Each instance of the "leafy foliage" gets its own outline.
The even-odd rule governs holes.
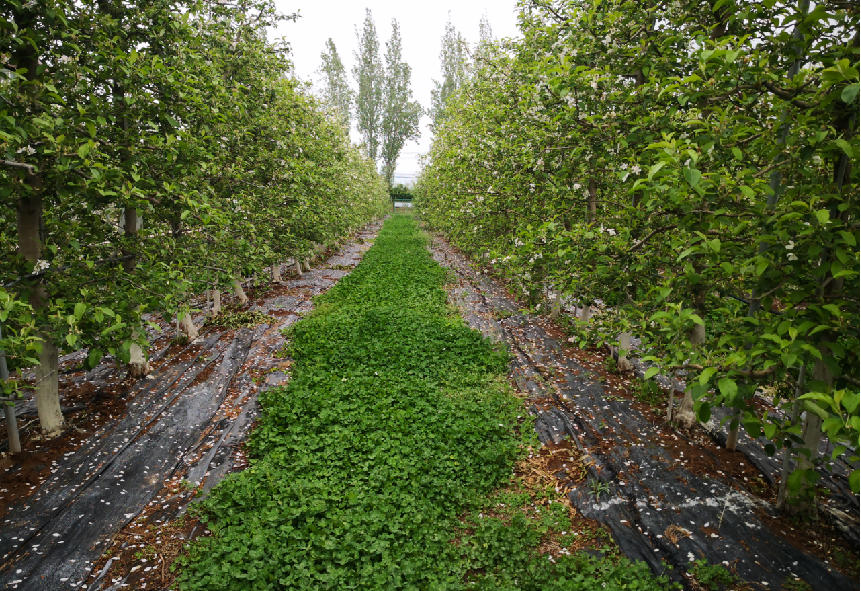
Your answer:
[[[791,446],[807,478],[812,476],[820,430],[843,449],[858,446],[859,317],[858,180],[858,12],[851,4],[753,2],[745,0],[661,2],[521,1],[521,41],[486,44],[466,85],[449,99],[449,119],[438,129],[417,188],[417,205],[431,226],[447,233],[456,245],[512,281],[535,304],[550,290],[584,305],[602,304],[587,333],[592,342],[619,343],[619,333],[635,333],[657,371],[687,370],[698,417],[707,421],[713,407],[727,407],[753,438],[763,434],[774,442],[769,451]],[[767,384],[783,394],[773,402],[785,413],[761,414],[752,403],[754,392]],[[803,404],[804,422],[792,420],[795,403]],[[857,470],[849,481],[858,490]]]
[[[448,99],[460,88],[465,84],[469,77],[467,69],[469,48],[466,39],[454,27],[451,22],[451,14],[446,24],[445,31],[441,41],[440,58],[442,81],[434,80],[431,95],[431,105],[428,114],[432,120],[432,127],[436,128],[446,120],[446,111]],[[490,26],[484,14],[481,23],[481,32],[482,40],[489,40],[491,36]]]
[[[322,63],[320,69],[323,85],[322,95],[325,103],[335,110],[336,117],[348,135],[350,128],[350,118],[354,98],[354,94],[347,81],[345,68],[333,41],[330,37],[326,43],[325,51],[321,53]]]
[[[0,261],[0,295],[33,305],[33,316],[5,318],[4,334],[18,339],[17,349],[28,348],[27,334],[37,331],[41,338],[58,342],[67,351],[89,347],[88,365],[94,365],[106,353],[128,362],[132,344],[145,346],[141,317],[146,312],[176,313],[188,309],[188,297],[207,288],[231,289],[233,281],[292,257],[302,260],[319,243],[333,242],[384,212],[390,201],[373,164],[352,147],[337,123],[329,119],[291,76],[286,46],[267,42],[265,28],[289,17],[277,14],[271,2],[202,3],[182,0],[146,0],[117,2],[51,0],[47,2],[6,3],[0,11],[0,144],[5,159],[0,167],[0,248],[6,255]]]
[[[385,78],[383,96],[383,112],[381,126],[381,157],[383,162],[382,174],[390,188],[393,184],[397,159],[406,141],[419,139],[419,123],[423,108],[418,102],[412,100],[412,91],[410,87],[411,67],[402,59],[402,40],[398,23],[393,18],[391,38],[386,42],[385,69]]]
[[[518,522],[513,528],[491,521],[459,546],[451,543],[462,524],[458,517],[466,508],[477,507],[493,488],[509,481],[520,441],[513,431],[522,405],[496,377],[506,373],[508,356],[449,312],[442,286],[446,274],[430,257],[411,217],[397,215],[388,222],[358,268],[318,300],[318,310],[289,329],[295,374],[287,386],[266,391],[261,401],[265,414],[249,443],[254,456],[250,468],[218,485],[206,505],[214,538],[200,539],[183,574],[182,589],[460,589],[467,569],[480,565],[493,569],[510,582],[510,574],[537,582],[554,580],[535,552],[535,533],[523,537],[525,524]],[[630,580],[627,570],[579,557],[555,574],[566,580],[592,581],[604,575]]]
[[[691,572],[698,583],[706,589],[710,591],[718,591],[724,588],[730,588],[741,581],[732,573],[722,565],[710,565],[706,559],[702,558],[694,562]]]
[[[248,328],[254,327],[263,324],[274,324],[275,320],[272,316],[256,311],[241,311],[228,308],[224,308],[217,316],[207,318],[205,324],[224,327],[229,329]]]

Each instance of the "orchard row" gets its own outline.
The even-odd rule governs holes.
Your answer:
[[[0,344],[13,368],[37,363],[36,392],[42,429],[55,432],[64,425],[57,398],[57,353],[88,348],[87,366],[93,367],[106,353],[140,373],[146,366],[145,313],[177,314],[193,337],[188,299],[205,290],[231,290],[243,303],[242,279],[271,269],[278,281],[281,263],[300,262],[384,212],[389,198],[373,163],[352,146],[342,125],[327,115],[292,76],[286,44],[268,42],[265,29],[284,19],[268,0],[221,3],[184,0],[143,0],[131,2],[49,0],[45,2],[7,3],[0,13],[0,138],[4,158],[0,165],[0,320],[4,332]],[[21,388],[15,379],[2,381],[6,397]]]
[[[532,0],[521,2],[521,41],[482,45],[475,54],[469,79],[448,102],[445,124],[439,127],[418,184],[419,208],[425,219],[494,271],[509,278],[535,306],[573,302],[581,312],[577,327],[581,343],[607,343],[619,349],[619,368],[628,369],[632,337],[639,339],[637,356],[654,364],[646,376],[678,373],[687,384],[678,407],[670,394],[668,417],[686,426],[709,419],[715,407],[731,408],[730,448],[736,446],[739,424],[753,437],[766,436],[770,453],[792,453],[798,467],[785,481],[799,507],[810,507],[816,465],[857,449],[859,429],[858,68],[858,7],[852,4],[734,0],[614,1],[605,2]],[[822,436],[831,439],[833,455],[817,456]],[[774,407],[765,413],[754,399],[764,394]],[[858,470],[849,479],[858,492]]]

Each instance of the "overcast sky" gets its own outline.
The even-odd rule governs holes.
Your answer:
[[[473,45],[478,41],[480,17],[486,12],[495,38],[517,36],[515,0],[434,0],[419,2],[409,2],[389,0],[367,0],[363,2],[355,0],[275,0],[281,13],[300,13],[300,18],[295,22],[283,23],[272,36],[283,37],[291,44],[296,73],[301,79],[317,83],[320,78],[316,73],[321,63],[320,55],[327,39],[331,37],[343,61],[352,86],[356,88],[351,72],[354,62],[353,53],[357,46],[355,27],[361,27],[367,7],[371,10],[377,29],[382,59],[385,52],[385,43],[391,32],[391,22],[393,18],[400,22],[404,60],[411,66],[413,96],[425,109],[430,106],[432,79],[441,79],[439,57],[441,40],[450,10],[452,24]],[[429,119],[424,116],[421,123],[422,137],[416,142],[408,142],[402,151],[396,171],[396,182],[408,182],[418,170],[417,155],[426,152],[430,144]],[[358,135],[353,131],[354,140],[358,140]]]

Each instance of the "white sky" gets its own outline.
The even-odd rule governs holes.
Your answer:
[[[382,59],[385,52],[385,44],[391,33],[391,22],[393,18],[398,20],[401,30],[404,60],[411,66],[413,96],[425,109],[430,106],[432,79],[441,79],[439,57],[441,40],[450,10],[452,25],[473,45],[478,41],[480,17],[486,12],[495,38],[518,36],[515,0],[446,0],[415,2],[380,0],[351,1],[347,0],[275,0],[281,13],[300,13],[298,22],[282,23],[272,36],[276,38],[284,38],[291,44],[293,60],[298,77],[316,84],[319,78],[316,73],[321,63],[320,55],[327,39],[331,37],[345,66],[351,85],[356,89],[351,70],[354,62],[353,53],[357,46],[355,27],[361,27],[364,20],[366,7],[371,9],[376,26]],[[401,153],[396,171],[395,182],[409,182],[418,171],[417,157],[428,150],[430,143],[429,119],[423,116],[421,124],[422,135],[418,142],[408,142]],[[352,136],[355,142],[359,137],[354,129]]]

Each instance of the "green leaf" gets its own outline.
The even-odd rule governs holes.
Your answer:
[[[702,401],[698,406],[697,411],[697,416],[698,420],[702,423],[707,423],[711,417],[711,408],[710,404],[706,401]]]
[[[651,367],[645,372],[644,379],[647,379],[646,380],[650,379],[659,373],[660,373],[660,369],[657,367]]]
[[[790,492],[796,493],[800,490],[804,477],[804,469],[795,469],[790,475],[787,481],[787,487]]]
[[[825,225],[829,221],[830,217],[830,212],[824,209],[823,210],[819,210],[815,212],[816,217],[820,224]]]
[[[839,307],[837,305],[833,304],[826,304],[822,306],[822,308],[828,311],[833,315],[837,317],[841,317],[841,312]]]
[[[735,398],[738,392],[738,387],[735,381],[729,378],[725,377],[720,379],[717,384],[720,391],[724,396],[731,400]]]
[[[102,331],[101,335],[106,336],[112,333],[125,327],[127,325],[121,322],[112,325]]]
[[[804,400],[803,405],[806,410],[815,414],[824,420],[828,418],[828,413],[814,402],[810,400]]]
[[[733,156],[734,154],[735,159],[740,161],[743,160],[743,154],[741,150],[737,147],[733,147],[732,150]]]
[[[83,144],[78,148],[77,153],[78,154],[80,158],[85,158],[89,153],[90,149],[90,145],[88,143],[84,144]]]
[[[844,445],[837,445],[833,451],[832,454],[832,460],[835,460],[843,454],[848,448]]]
[[[840,100],[847,104],[853,102],[858,94],[859,83],[857,81],[855,84],[851,84],[842,90],[844,91],[840,93]]]
[[[859,481],[859,477],[861,477],[861,472],[859,469],[855,469],[850,473],[848,478],[852,492],[855,494],[859,494],[859,484],[861,481]]]
[[[701,180],[702,174],[699,170],[691,168],[684,168],[683,173],[684,177],[690,185],[692,187],[697,187]]]
[[[846,140],[840,139],[835,140],[835,144],[839,147],[851,158],[854,156],[854,151],[849,143]]]
[[[648,174],[648,180],[651,181],[656,173],[662,168],[666,165],[666,161],[661,161],[650,167]]]
[[[703,385],[707,384],[711,377],[713,375],[717,372],[716,368],[711,367],[707,367],[700,373],[699,378],[699,384]]]
[[[74,313],[75,317],[79,322],[87,308],[86,304],[82,303],[76,303],[74,309]]]
[[[102,350],[95,348],[91,348],[89,352],[88,359],[88,367],[92,369],[96,367],[103,356]]]
[[[797,360],[797,355],[793,354],[783,353],[781,356],[781,360],[784,366],[788,368],[794,366]]]
[[[846,390],[841,400],[841,404],[846,411],[853,414],[858,406],[860,400],[861,402],[861,396],[859,393]]]
[[[754,190],[750,187],[745,185],[741,185],[740,184],[739,189],[745,197],[749,198],[750,199],[754,198],[756,194],[755,194]]]

